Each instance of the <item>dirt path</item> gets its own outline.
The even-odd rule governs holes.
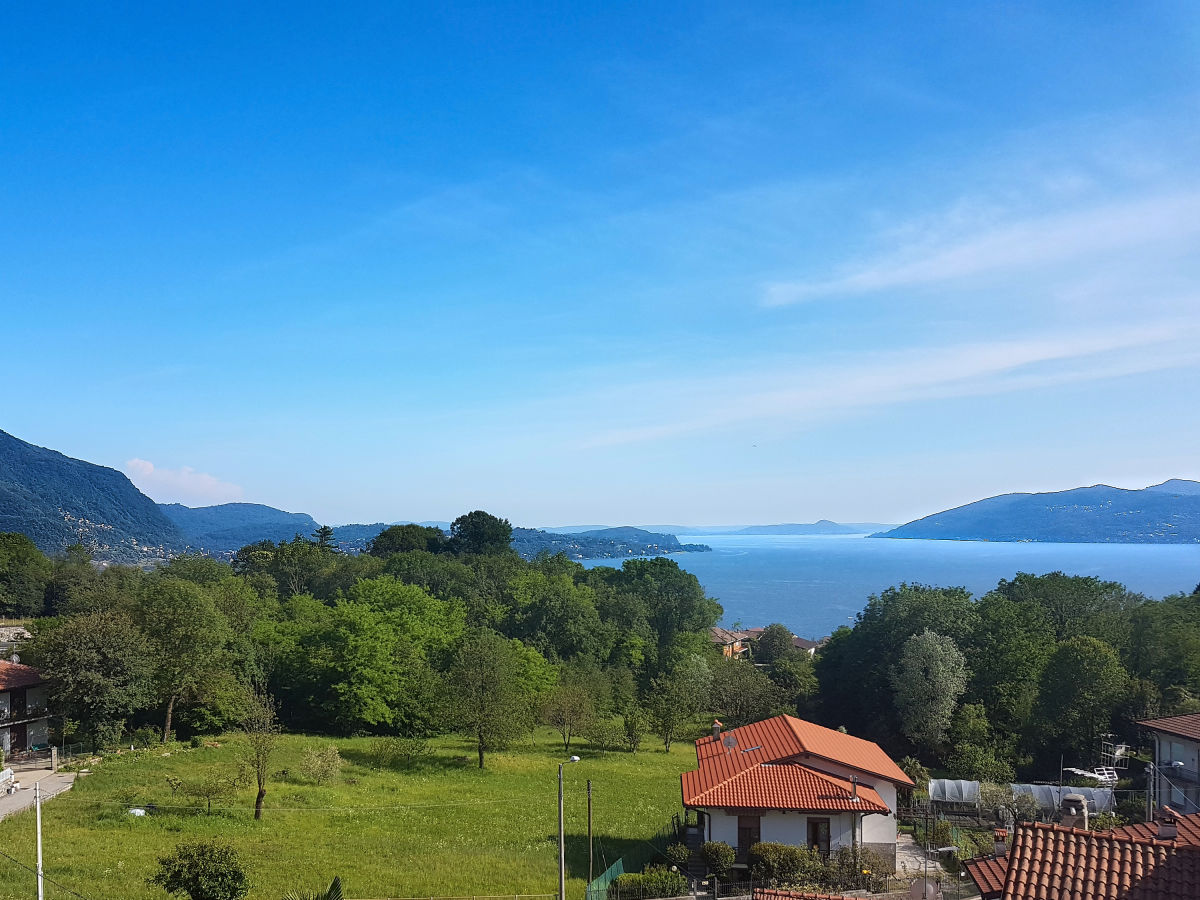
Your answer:
[[[71,772],[52,773],[49,769],[23,770],[17,769],[16,774],[22,790],[11,794],[0,792],[0,821],[8,816],[32,807],[34,803],[34,793],[33,786],[35,782],[39,784],[43,803],[65,790],[69,790],[75,779],[75,773]]]

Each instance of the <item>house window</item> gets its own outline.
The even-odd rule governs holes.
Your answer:
[[[808,843],[809,847],[818,851],[823,856],[828,856],[830,849],[830,818],[808,818]]]
[[[738,815],[738,828],[737,849],[740,856],[744,856],[753,845],[761,842],[761,817],[757,815]]]

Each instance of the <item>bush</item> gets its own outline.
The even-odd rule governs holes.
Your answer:
[[[428,742],[422,738],[402,737],[381,737],[372,742],[369,751],[370,758],[380,767],[409,766],[430,752]]]
[[[823,865],[820,855],[815,851],[808,848],[770,842],[760,842],[750,847],[748,860],[754,881],[763,881],[775,884],[791,884],[816,882],[821,880]]]
[[[194,749],[198,749],[204,745],[204,738],[198,735],[195,735],[189,739],[188,745]]]
[[[249,882],[236,851],[230,846],[213,841],[180,843],[171,854],[160,858],[158,871],[147,880],[148,884],[161,887],[170,894],[183,893],[193,900],[241,900],[249,891]]]
[[[610,900],[618,900],[623,897],[628,898],[643,898],[647,900],[651,898],[673,898],[688,894],[688,883],[684,874],[662,867],[649,867],[642,873],[626,873],[619,876],[609,885],[607,896]]]
[[[328,744],[323,746],[314,745],[307,748],[303,753],[300,765],[301,774],[310,781],[320,785],[326,784],[333,781],[339,773],[343,762],[336,745]]]
[[[647,726],[647,718],[645,713],[639,706],[631,705],[623,715],[624,741],[625,748],[630,752],[636,753],[640,748]]]
[[[682,843],[676,842],[667,846],[663,854],[669,863],[676,866],[681,869],[686,869],[690,859],[691,853],[687,846]]]
[[[736,861],[736,852],[732,846],[725,842],[711,841],[703,844],[701,850],[708,872],[715,877],[722,878],[726,877]]]
[[[150,726],[141,726],[133,731],[129,738],[131,744],[140,748],[147,748],[158,744],[161,738],[161,731]]]
[[[595,719],[587,726],[582,735],[594,748],[609,751],[621,750],[626,748],[626,739],[624,727],[609,719]]]

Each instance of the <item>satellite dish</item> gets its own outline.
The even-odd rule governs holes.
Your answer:
[[[728,734],[723,738],[722,743],[727,750],[731,750],[737,747],[738,742],[736,736],[731,734]]]

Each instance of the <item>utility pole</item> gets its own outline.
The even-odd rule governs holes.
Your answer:
[[[581,757],[571,756],[568,760],[558,765],[558,827],[559,849],[559,900],[566,900],[565,879],[565,850],[563,768],[565,764],[579,761]]]
[[[37,900],[44,900],[43,866],[42,857],[42,839],[40,793],[40,783],[34,782],[34,796],[36,816],[36,862],[37,884]]]
[[[590,779],[587,782],[587,821],[588,843],[588,884],[590,885],[593,879],[593,852],[592,829],[592,783]]]

